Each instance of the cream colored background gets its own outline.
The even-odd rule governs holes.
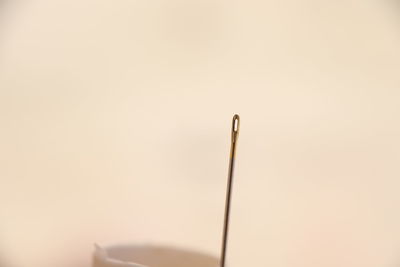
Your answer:
[[[66,1],[20,0],[0,2],[0,266],[16,267],[89,267],[93,243],[151,242],[197,249],[218,255],[220,242],[231,115],[240,113],[242,121],[234,195],[229,255],[230,267],[253,266],[294,267],[369,267],[396,266],[400,265],[400,106],[400,8],[397,2],[368,0],[334,1],[170,0]]]

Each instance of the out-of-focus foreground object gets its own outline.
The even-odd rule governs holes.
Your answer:
[[[93,267],[144,267],[146,266],[153,267],[215,267],[219,264],[217,258],[211,256],[203,253],[179,249],[172,247],[145,245],[124,245],[108,246],[104,247],[96,245],[95,251],[93,255]]]

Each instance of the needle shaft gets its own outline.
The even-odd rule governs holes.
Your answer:
[[[229,229],[230,210],[231,204],[232,186],[233,182],[233,178],[235,163],[236,146],[239,132],[240,117],[238,115],[234,115],[232,122],[231,142],[228,177],[225,208],[223,231],[222,246],[220,262],[220,267],[225,267],[226,257],[227,245]]]

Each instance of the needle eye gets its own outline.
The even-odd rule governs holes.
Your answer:
[[[240,123],[240,119],[239,115],[235,114],[237,115],[234,115],[232,122],[232,142],[236,142],[237,137],[239,132]]]
[[[238,132],[239,128],[240,119],[238,115],[235,115],[233,118],[233,129],[231,129],[235,132]]]

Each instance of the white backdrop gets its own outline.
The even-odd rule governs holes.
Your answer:
[[[400,7],[393,1],[364,0],[338,1],[169,0],[69,1],[22,0],[0,2],[0,266],[9,267],[88,267],[94,242],[105,244],[124,242],[168,244],[205,251],[215,255],[219,253],[228,158],[231,116],[238,112],[242,118],[235,183],[229,251],[229,266],[320,267],[374,267],[397,266],[400,261],[400,166],[400,74]]]

